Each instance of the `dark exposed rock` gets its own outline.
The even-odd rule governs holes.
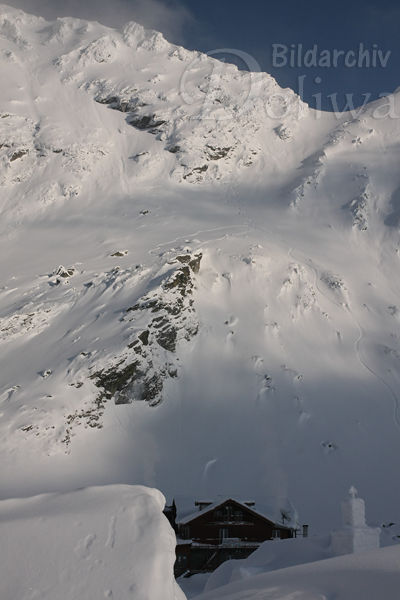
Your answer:
[[[100,394],[95,400],[94,403],[85,409],[77,410],[73,413],[67,415],[66,420],[67,425],[64,438],[62,442],[69,446],[73,432],[72,432],[74,425],[80,425],[83,423],[88,427],[101,429],[103,425],[101,421],[105,408],[104,399],[104,395]]]
[[[196,255],[195,256],[189,263],[189,265],[193,272],[196,274],[198,273],[200,269],[200,265],[201,261],[203,255],[200,253]]]
[[[116,96],[109,96],[104,98],[98,97],[94,100],[97,100],[95,101],[101,104],[111,105],[116,104],[119,102],[119,98]]]
[[[179,145],[175,145],[168,148],[167,147],[168,152],[173,153],[171,154],[175,154],[179,152],[180,152],[181,148]]]
[[[158,132],[158,128],[165,124],[165,120],[157,119],[155,115],[143,116],[133,115],[127,119],[127,122],[134,127],[140,130],[147,130],[153,133]]]
[[[150,377],[145,379],[142,394],[142,400],[146,401],[150,403],[150,405],[154,405],[159,403],[158,399],[162,391],[163,387],[163,381],[165,377],[165,373],[164,371],[161,373],[156,373]]]
[[[177,331],[175,327],[169,325],[164,329],[163,329],[156,335],[156,339],[159,345],[166,350],[170,352],[175,352],[176,348],[177,335]]]
[[[209,160],[218,160],[223,158],[227,156],[232,147],[221,147],[213,146],[208,144],[206,145],[207,151],[206,153]]]
[[[127,100],[122,99],[117,96],[110,96],[103,98],[99,97],[95,98],[97,103],[108,105],[110,109],[117,110],[124,113],[128,112],[132,112],[137,109],[138,103],[138,99],[136,98],[131,99]]]
[[[176,259],[177,260],[180,262],[185,264],[190,262],[191,258],[191,256],[190,254],[186,254],[186,255],[177,256]]]
[[[139,333],[138,338],[142,343],[143,345],[147,346],[149,342],[149,332],[147,329],[140,334]]]
[[[52,375],[52,373],[51,369],[47,369],[38,373],[43,378],[45,379]]]
[[[190,269],[188,266],[184,266],[176,272],[175,277],[164,284],[164,289],[169,290],[174,288],[178,288],[181,294],[184,295],[191,293],[191,287],[190,282],[191,283]]]
[[[140,304],[136,304],[133,306],[128,308],[127,311],[127,312],[136,311],[140,309]]]
[[[166,379],[178,376],[178,370],[174,355],[179,338],[189,340],[198,333],[198,323],[194,316],[193,300],[191,296],[194,285],[193,275],[199,271],[202,254],[189,254],[177,256],[174,262],[179,265],[173,274],[166,279],[154,292],[145,296],[126,310],[123,319],[134,323],[140,313],[140,320],[147,319],[147,328],[136,334],[134,339],[127,345],[126,349],[112,360],[113,365],[106,368],[95,369],[90,377],[99,389],[99,393],[93,406],[86,410],[68,416],[67,423],[70,431],[73,422],[83,422],[92,427],[98,427],[104,410],[105,401],[113,399],[116,404],[124,404],[140,400],[145,401],[154,406],[161,402],[164,383]]]
[[[65,268],[64,266],[60,265],[57,269],[53,274],[54,275],[61,278],[66,279],[73,276],[74,275],[76,271],[74,267]]]
[[[361,231],[366,231],[368,228],[368,201],[369,197],[367,191],[365,190],[358,196],[342,206],[343,209],[351,210],[350,211],[353,217],[353,227],[357,228]]]
[[[204,166],[198,167],[193,168],[191,172],[188,173],[183,176],[183,179],[186,179],[195,173],[203,173],[207,171],[208,170],[208,166],[206,163]]]
[[[95,381],[96,385],[104,390],[104,394],[105,398],[110,399],[116,396],[120,396],[125,394],[128,387],[133,381],[138,369],[138,362],[133,362],[119,369],[120,364],[107,370],[98,371],[91,375],[91,379]]]
[[[28,150],[20,150],[15,152],[14,152],[10,158],[10,162],[12,162],[23,157],[24,156],[28,154]]]
[[[141,152],[136,154],[129,157],[129,159],[134,161],[138,164],[141,158],[141,157],[145,156],[149,154],[149,152],[145,151],[146,152]]]

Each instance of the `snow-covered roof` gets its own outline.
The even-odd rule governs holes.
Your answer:
[[[251,513],[261,517],[271,522],[271,523],[275,523],[281,528],[290,529],[290,527],[280,524],[279,524],[273,519],[269,516],[257,510],[253,507],[251,507],[243,501],[231,497],[227,497],[223,499],[213,503],[202,510],[198,510],[190,514],[179,520],[178,519],[178,524],[185,525],[189,523],[197,518],[206,514],[214,510],[219,507],[228,502],[233,502],[235,503],[245,510]]]

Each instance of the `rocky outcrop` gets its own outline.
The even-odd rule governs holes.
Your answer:
[[[195,312],[193,294],[195,283],[195,275],[199,272],[202,254],[188,254],[177,255],[168,265],[169,270],[158,286],[140,299],[133,305],[126,308],[120,320],[126,323],[127,328],[135,330],[128,341],[128,345],[119,353],[108,358],[105,365],[96,363],[89,368],[89,377],[99,391],[90,404],[66,416],[66,434],[63,443],[70,444],[73,428],[80,425],[96,428],[102,428],[102,419],[107,402],[111,400],[118,404],[127,404],[136,401],[146,401],[153,407],[163,400],[163,388],[167,380],[179,375],[179,359],[177,352],[179,343],[190,341],[197,333],[199,325]]]

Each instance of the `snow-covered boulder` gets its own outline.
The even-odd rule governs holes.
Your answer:
[[[117,600],[185,600],[174,579],[173,568],[175,557],[175,536],[162,512],[166,500],[158,490],[137,486],[115,485],[103,487],[90,487],[67,493],[42,495],[29,498],[4,500],[0,502],[1,569],[0,584],[0,596],[2,600],[99,600],[103,598]]]

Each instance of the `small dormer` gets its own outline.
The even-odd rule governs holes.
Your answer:
[[[212,504],[214,503],[210,501],[195,501],[195,506],[198,507],[199,507],[199,511],[201,511],[206,508]]]

